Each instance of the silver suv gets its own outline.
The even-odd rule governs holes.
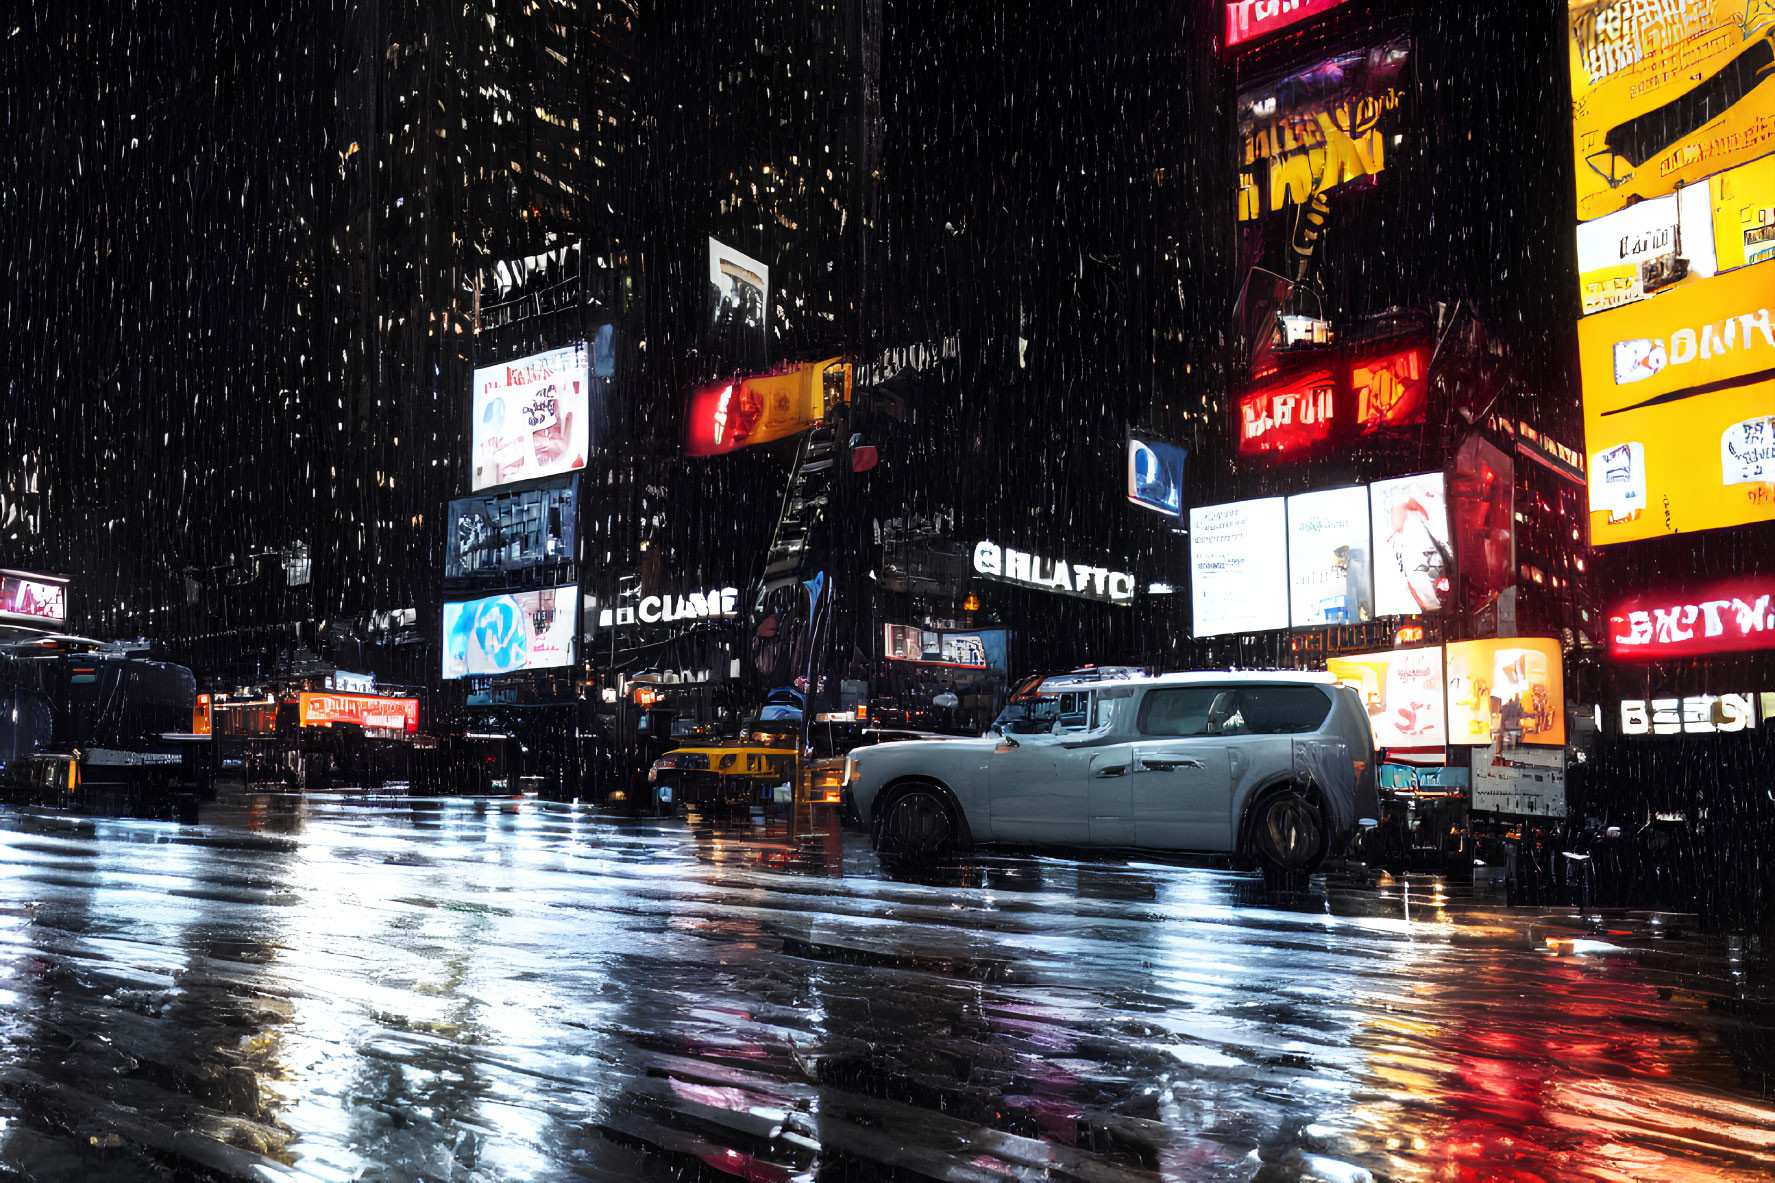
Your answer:
[[[976,843],[1083,845],[1230,853],[1290,871],[1310,870],[1348,844],[1363,823],[1377,818],[1373,741],[1366,712],[1356,693],[1326,675],[1279,671],[1255,673],[1194,673],[1102,680],[1086,686],[1063,676],[1042,684],[1040,697],[1069,696],[1046,729],[1029,729],[1030,712],[1023,712],[1014,728],[1004,719],[980,739],[897,743],[853,752],[843,772],[844,793],[885,853],[921,860]]]

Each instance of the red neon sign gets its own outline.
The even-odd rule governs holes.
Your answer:
[[[1706,654],[1775,648],[1775,577],[1733,581],[1681,597],[1638,597],[1617,607],[1609,616],[1609,642],[1611,658],[1618,661],[1649,661]]]
[[[370,695],[304,692],[299,697],[299,726],[330,726],[335,723],[355,724],[368,728],[391,730],[398,729],[408,734],[416,733],[418,720],[418,700],[414,698],[394,698]]]
[[[1326,368],[1279,385],[1252,392],[1240,399],[1240,428],[1239,449],[1242,454],[1296,451],[1329,438],[1335,407],[1336,375]]]
[[[1420,345],[1409,348],[1355,361],[1351,373],[1352,392],[1356,400],[1358,429],[1364,435],[1387,427],[1425,422],[1427,408],[1427,350]]]
[[[1338,6],[1344,0],[1231,0],[1226,6],[1226,43],[1230,47],[1283,28]]]

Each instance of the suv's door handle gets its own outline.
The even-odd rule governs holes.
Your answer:
[[[1155,771],[1166,771],[1181,768],[1195,768],[1199,769],[1203,767],[1201,761],[1191,758],[1179,758],[1143,757],[1141,763],[1144,768]]]
[[[1095,772],[1095,776],[1099,778],[1117,777],[1123,775],[1127,769],[1125,765],[1098,768]]]

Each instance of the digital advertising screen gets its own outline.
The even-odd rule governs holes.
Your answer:
[[[1377,616],[1406,615],[1441,612],[1449,597],[1454,570],[1454,552],[1451,542],[1443,472],[1432,472],[1377,482],[1369,487],[1374,551],[1374,609]]]
[[[445,680],[567,666],[573,662],[579,594],[577,584],[558,587],[500,594],[462,602],[445,602],[443,609],[443,645],[442,676]]]
[[[1338,409],[1339,370],[1331,366],[1316,366],[1278,381],[1267,381],[1241,398],[1239,404],[1239,450],[1241,454],[1297,454],[1329,439]]]
[[[1130,502],[1172,517],[1182,516],[1184,462],[1188,452],[1183,448],[1148,435],[1131,435],[1129,439],[1127,495]]]
[[[486,493],[449,502],[444,572],[446,580],[471,580],[479,576],[495,577],[552,563],[573,560],[576,552],[576,475],[548,479],[539,487]]]
[[[584,467],[591,442],[591,389],[590,358],[584,342],[474,371],[471,435],[472,450],[471,489],[476,490],[518,481],[570,472]]]
[[[1289,627],[1286,507],[1284,498],[1272,497],[1218,505],[1193,507],[1189,510],[1192,610],[1192,635],[1199,637],[1276,630]]]
[[[1338,681],[1355,689],[1364,701],[1377,747],[1440,747],[1447,743],[1445,672],[1442,646],[1402,649],[1327,659],[1327,669]]]
[[[44,627],[65,625],[67,618],[66,579],[19,571],[0,571],[0,619]]]
[[[1591,542],[1600,545],[1775,519],[1775,500],[1767,488],[1775,479],[1775,379],[1768,376],[1775,358],[1775,267],[1762,263],[1733,270],[1671,292],[1582,319],[1578,324],[1586,440],[1589,451]]]
[[[708,270],[711,322],[717,349],[729,364],[740,367],[765,365],[768,352],[768,332],[770,303],[769,270],[767,265],[711,237],[708,241]]]
[[[772,374],[733,379],[692,393],[687,409],[686,455],[697,457],[721,455],[746,447],[782,439],[808,429],[826,415],[825,387],[828,373],[845,364],[838,357],[822,361],[794,366]]]
[[[982,670],[1007,668],[1007,631],[1001,630],[935,631],[908,625],[885,624],[883,656],[890,660]]]
[[[1460,745],[1487,745],[1502,740],[1537,745],[1564,745],[1566,738],[1561,644],[1555,639],[1511,637],[1449,643],[1445,648],[1449,743]]]
[[[1429,348],[1423,344],[1368,352],[1354,357],[1350,370],[1351,393],[1355,404],[1356,426],[1359,434],[1371,434],[1387,428],[1421,424],[1426,421],[1429,398]]]
[[[1515,469],[1514,458],[1475,433],[1458,448],[1449,493],[1452,528],[1459,535],[1456,550],[1459,584],[1465,604],[1482,606],[1515,582],[1513,494]]]
[[[410,735],[418,730],[418,699],[325,692],[303,692],[299,695],[298,726],[330,726],[336,723],[354,724],[371,729],[400,730]]]
[[[1226,46],[1237,46],[1285,28],[1338,7],[1345,0],[1230,0],[1226,5]]]
[[[1577,218],[1586,222],[1677,191],[1768,152],[1767,122],[1775,112],[1775,60],[1766,4],[1735,0],[1684,0],[1680,3],[1645,3],[1640,0],[1567,0]]]
[[[1287,538],[1290,620],[1294,627],[1357,623],[1375,618],[1370,549],[1370,510],[1368,489],[1362,485],[1290,496],[1287,500]]]

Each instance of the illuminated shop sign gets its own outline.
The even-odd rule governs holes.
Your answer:
[[[1398,133],[1405,92],[1409,39],[1400,37],[1379,46],[1327,59],[1304,71],[1280,78],[1238,95],[1238,129],[1241,146],[1238,218],[1245,222],[1291,207],[1306,206],[1314,197],[1342,185],[1371,177],[1386,168],[1386,153]]]
[[[1618,706],[1622,733],[1627,735],[1716,734],[1746,732],[1756,727],[1759,719],[1759,696],[1751,693],[1730,693],[1726,694],[1630,700],[1622,700]],[[1766,708],[1770,695],[1760,695]]]
[[[1298,452],[1329,438],[1338,403],[1336,375],[1329,369],[1320,369],[1283,383],[1252,391],[1239,400],[1240,432],[1239,446],[1241,453]]]
[[[1568,0],[1569,55],[1573,108],[1573,146],[1579,220],[1588,221],[1686,187],[1766,153],[1775,87],[1768,19],[1752,16],[1760,6],[1740,0]]]
[[[1332,439],[1367,435],[1393,428],[1425,423],[1429,398],[1429,348],[1421,342],[1377,348],[1370,346],[1359,351],[1313,350],[1307,367],[1282,379],[1265,379],[1239,400],[1239,449],[1242,454],[1298,455]]]
[[[66,623],[66,579],[24,572],[0,572],[0,620],[20,621],[40,625],[62,625]]]
[[[303,692],[298,699],[298,720],[300,727],[331,726],[336,723],[355,724],[367,729],[398,730],[408,734],[416,733],[418,724],[418,700],[414,698],[395,698],[354,694]]]
[[[1356,360],[1351,367],[1351,386],[1355,404],[1358,431],[1367,434],[1386,427],[1425,422],[1427,408],[1428,350],[1422,347],[1412,347]]]
[[[807,429],[824,418],[830,406],[848,399],[851,381],[851,367],[836,357],[821,362],[798,365],[778,373],[734,379],[693,393],[688,406],[686,454],[697,457],[721,455],[746,447],[782,439]]]
[[[734,586],[679,594],[644,596],[636,604],[602,608],[599,615],[599,627],[624,626],[734,617],[738,615],[738,590]]]
[[[1226,46],[1232,47],[1281,29],[1339,6],[1345,0],[1232,0],[1226,4]]]
[[[1130,604],[1134,598],[1136,585],[1133,574],[1085,564],[1071,564],[1063,559],[1048,559],[986,540],[976,544],[973,553],[974,572],[989,579],[1111,603]]]
[[[1775,579],[1737,581],[1717,586],[1708,592],[1668,599],[1636,598],[1614,609],[1610,615],[1609,654],[1617,661],[1649,661],[1716,653],[1775,648]]]

